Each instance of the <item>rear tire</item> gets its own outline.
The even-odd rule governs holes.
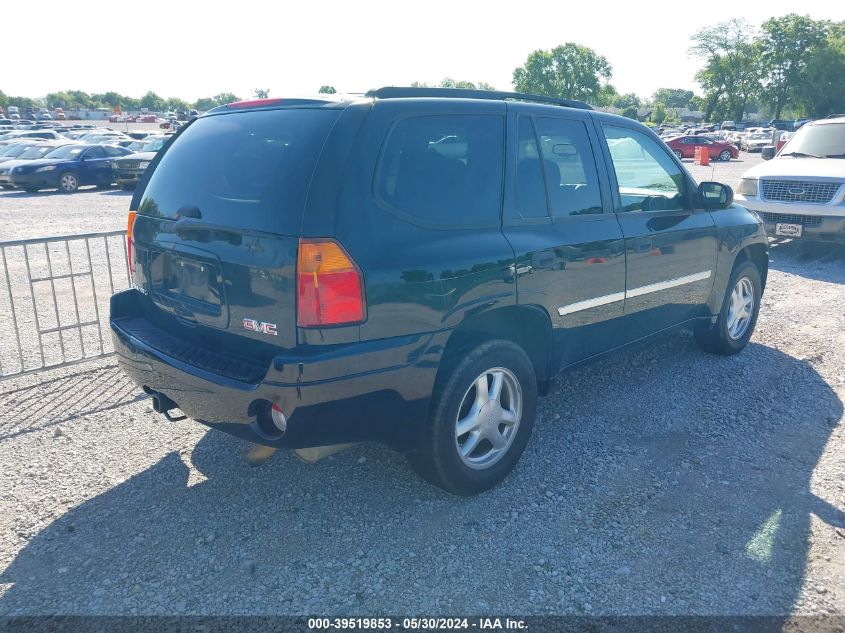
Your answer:
[[[499,484],[513,469],[527,445],[535,419],[537,400],[537,381],[532,362],[522,348],[507,340],[492,340],[478,346],[440,377],[434,393],[429,416],[420,446],[407,457],[415,471],[429,482],[453,494],[468,496],[480,493]]]
[[[674,152],[673,152],[675,155],[679,160],[683,160],[683,155],[681,151],[679,150],[674,150]]]
[[[737,265],[732,273],[717,321],[713,324],[697,327],[694,332],[697,343],[706,352],[723,355],[730,355],[738,353],[746,346],[752,335],[758,318],[762,288],[760,273],[756,266],[749,260]]]
[[[732,156],[731,152],[727,150],[724,150],[720,153],[719,158],[721,160],[727,162],[731,160]]]

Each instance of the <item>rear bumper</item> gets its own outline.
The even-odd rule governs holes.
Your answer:
[[[253,442],[281,448],[300,448],[366,440],[381,440],[402,450],[412,448],[417,442],[424,423],[440,357],[449,332],[445,331],[346,345],[315,353],[278,355],[270,362],[263,377],[256,382],[246,382],[199,367],[168,353],[164,346],[130,326],[143,314],[141,293],[135,289],[113,295],[111,302],[111,326],[115,349],[122,368],[137,385],[170,397],[186,415],[209,426]],[[287,418],[287,431],[281,436],[265,432],[268,426],[259,424],[258,417],[270,402],[279,405]]]

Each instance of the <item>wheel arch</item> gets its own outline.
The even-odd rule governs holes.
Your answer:
[[[742,262],[749,261],[755,265],[760,273],[761,283],[761,292],[765,290],[766,283],[769,264],[768,253],[766,246],[760,243],[754,243],[746,246],[738,251],[733,264],[732,271]]]
[[[508,340],[520,346],[530,358],[536,374],[539,394],[544,396],[548,391],[552,370],[552,325],[548,313],[539,306],[529,305],[518,305],[498,308],[475,315],[463,321],[452,333],[446,343],[437,378],[439,382],[465,353],[487,340],[500,339]]]

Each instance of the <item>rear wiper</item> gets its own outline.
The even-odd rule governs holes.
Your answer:
[[[829,154],[822,156],[825,158],[837,158],[842,159],[840,158],[845,158],[845,153],[841,153],[839,154]]]
[[[792,152],[788,152],[779,155],[782,156],[805,157],[822,158],[822,156],[801,152],[794,151]]]

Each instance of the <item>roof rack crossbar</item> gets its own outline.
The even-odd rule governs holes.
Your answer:
[[[398,87],[390,86],[368,91],[364,96],[374,98],[402,98],[423,97],[483,99],[494,100],[515,100],[557,105],[572,108],[592,110],[591,106],[581,101],[524,93],[475,89],[453,88],[405,87]]]

